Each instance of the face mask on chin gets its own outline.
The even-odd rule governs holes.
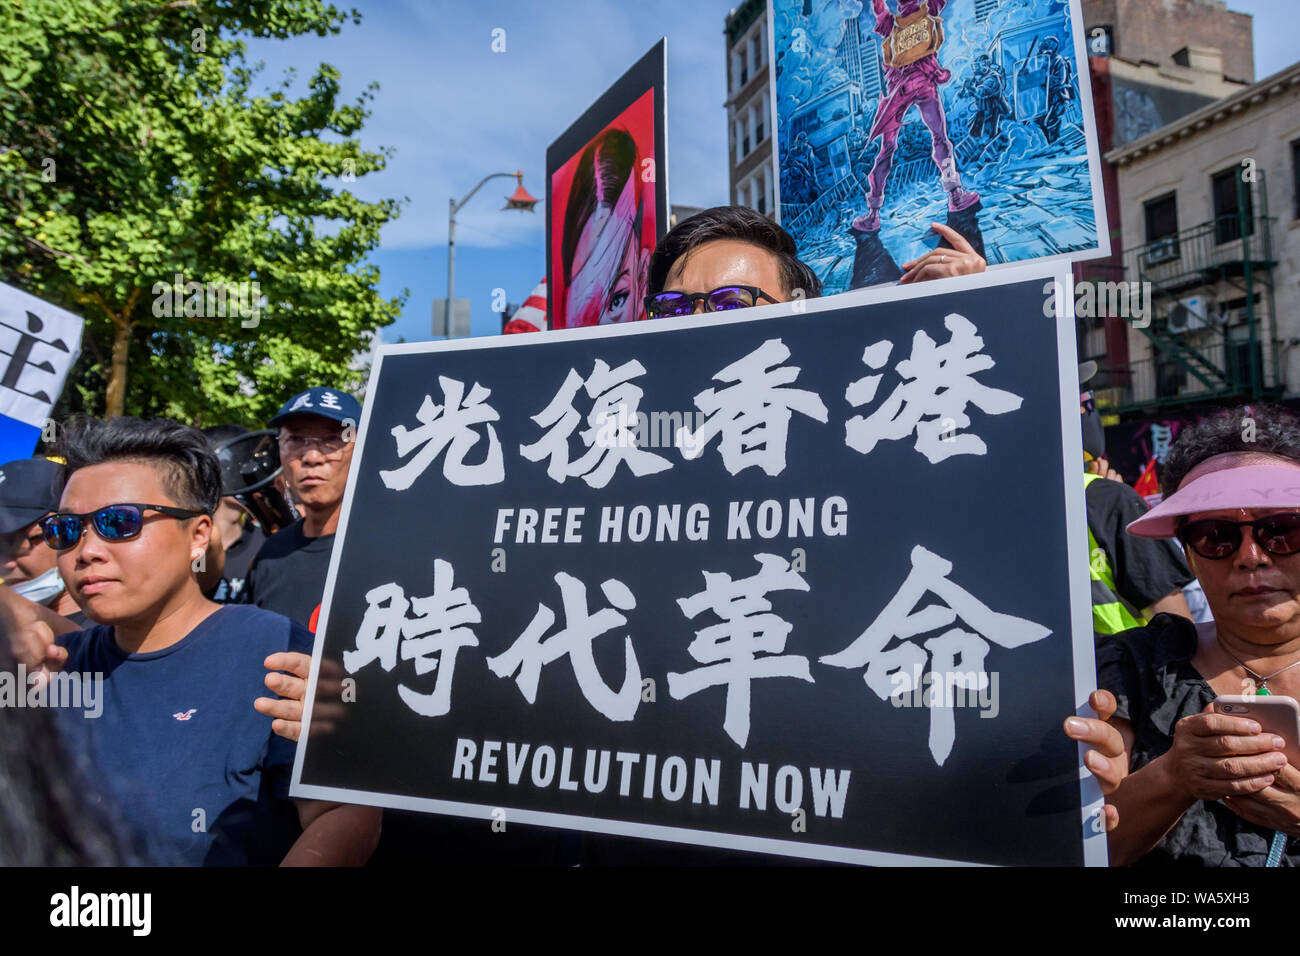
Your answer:
[[[36,603],[47,605],[64,590],[64,586],[56,566],[33,579],[13,585],[14,592],[23,597]]]

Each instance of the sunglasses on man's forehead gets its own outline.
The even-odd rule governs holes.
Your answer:
[[[75,546],[84,531],[86,519],[90,520],[99,536],[106,541],[120,541],[132,539],[140,535],[144,521],[144,511],[155,511],[176,519],[187,519],[200,516],[206,512],[150,504],[124,503],[106,506],[95,511],[81,514],[69,513],[57,513],[42,519],[39,523],[47,544],[55,551],[63,551]]]
[[[706,293],[689,293],[677,291],[666,291],[648,296],[644,300],[647,314],[652,317],[679,317],[693,314],[696,301],[703,300],[706,312],[724,311],[755,306],[761,298],[773,303],[779,301],[756,286],[730,285],[718,288]]]
[[[1211,518],[1183,522],[1178,529],[1178,537],[1197,554],[1211,560],[1226,559],[1236,554],[1243,540],[1243,528],[1250,527],[1254,539],[1264,551],[1275,556],[1288,556],[1300,552],[1300,513],[1275,514],[1255,521],[1234,521],[1229,519]]]

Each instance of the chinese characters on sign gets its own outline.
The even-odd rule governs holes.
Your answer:
[[[822,665],[865,669],[864,681],[882,700],[918,689],[928,668],[931,754],[941,766],[956,742],[951,689],[983,690],[989,640],[1008,650],[1045,637],[1050,631],[1030,621],[998,613],[946,578],[952,564],[917,545],[905,583],[868,628],[843,651],[819,658]],[[743,749],[750,735],[751,683],[758,678],[792,678],[813,684],[808,656],[786,652],[794,626],[774,612],[767,593],[780,590],[810,591],[807,581],[780,555],[758,553],[759,572],[736,581],[727,571],[703,571],[705,589],[676,601],[688,620],[708,612],[718,620],[697,630],[685,651],[700,667],[667,673],[669,695],[679,700],[718,686],[725,688],[723,729]],[[880,441],[916,436],[916,448],[935,465],[954,454],[987,454],[986,444],[974,433],[952,434],[972,424],[965,410],[971,404],[988,414],[1004,414],[1021,407],[1021,397],[980,383],[973,376],[994,366],[973,323],[955,312],[944,317],[951,339],[940,346],[922,330],[915,332],[911,355],[894,366],[903,382],[868,416],[854,416],[846,422],[846,445],[865,455]],[[791,387],[802,370],[786,364],[791,350],[775,337],[713,375],[724,386],[697,393],[694,404],[707,416],[695,432],[685,427],[676,442],[684,459],[697,458],[716,437],[724,467],[732,476],[754,465],[773,478],[786,470],[788,426],[795,411],[826,425],[830,412],[815,391]],[[543,668],[567,656],[586,702],[610,721],[632,721],[640,704],[642,676],[631,634],[623,634],[624,668],[618,690],[606,683],[595,663],[593,641],[624,628],[637,601],[627,584],[611,577],[599,586],[608,606],[591,612],[586,584],[562,570],[553,576],[560,591],[563,626],[546,637],[558,621],[555,611],[541,603],[530,623],[509,648],[486,663],[499,678],[513,678],[527,703],[536,703]],[[612,368],[598,358],[586,379],[572,367],[550,403],[530,419],[545,432],[535,441],[518,448],[523,459],[546,464],[546,474],[557,483],[578,476],[595,490],[606,486],[622,463],[638,478],[672,468],[668,458],[638,448],[630,435],[600,438],[611,422],[626,430],[645,393],[634,381],[648,373],[637,359]],[[400,659],[414,661],[417,676],[438,669],[434,691],[424,695],[400,685],[402,701],[424,717],[448,714],[456,653],[479,642],[468,626],[482,621],[465,588],[451,588],[453,569],[440,558],[435,564],[434,594],[409,600],[395,582],[368,591],[368,609],[343,664],[350,673],[376,660],[390,672]],[[426,395],[415,417],[421,426],[392,428],[402,467],[380,472],[386,487],[403,492],[446,450],[442,474],[454,485],[492,484],[505,479],[501,444],[491,423],[501,420],[486,387],[439,375],[443,405]],[[848,404],[857,408],[874,400],[882,373],[856,380],[844,392]],[[893,346],[884,339],[865,348],[863,362],[875,371],[884,368]],[[482,463],[466,464],[467,454],[484,438],[489,448]],[[916,609],[928,592],[947,603]],[[583,392],[592,403],[584,415],[574,404]],[[946,628],[920,645],[911,639]],[[582,454],[570,457],[575,434]],[[974,632],[951,626],[960,617]]]
[[[993,416],[1019,409],[1022,397],[978,382],[973,375],[996,367],[971,321],[954,312],[944,319],[952,338],[940,346],[923,331],[916,331],[910,356],[894,366],[903,381],[869,416],[855,415],[845,423],[845,444],[866,455],[881,441],[916,437],[915,448],[935,464],[955,455],[986,455],[988,446],[973,432],[956,433],[972,425],[966,410],[970,404]],[[705,419],[697,429],[682,427],[675,442],[684,460],[699,458],[715,437],[725,469],[733,476],[754,465],[773,478],[786,470],[788,427],[795,411],[825,425],[830,412],[816,391],[791,387],[801,368],[782,364],[792,356],[788,347],[776,337],[714,374],[714,380],[727,384],[698,393],[693,400]],[[586,379],[572,367],[550,403],[530,419],[545,431],[534,442],[520,445],[520,455],[534,464],[546,460],[546,474],[557,483],[579,476],[592,488],[605,488],[622,463],[638,478],[672,468],[669,459],[639,447],[630,429],[645,391],[631,380],[647,375],[645,365],[634,359],[614,369],[598,359]],[[395,426],[392,431],[398,458],[409,459],[401,467],[380,472],[385,485],[394,492],[409,489],[445,449],[443,475],[450,483],[462,486],[500,483],[505,477],[501,445],[492,423],[501,420],[497,410],[485,402],[492,392],[476,382],[466,398],[464,382],[439,375],[445,403],[439,406],[427,394],[415,415],[420,427]],[[874,400],[882,373],[855,380],[845,389],[845,399],[855,409]],[[862,361],[873,370],[884,368],[894,345],[884,339],[865,348]],[[484,438],[489,448],[482,463],[467,465],[465,456]],[[583,391],[592,403],[585,416],[573,405]],[[582,447],[579,457],[571,457],[575,431]]]
[[[840,652],[822,657],[820,663],[845,668],[865,667],[864,682],[882,700],[918,689],[929,664],[930,749],[936,763],[942,766],[955,744],[952,687],[978,692],[988,686],[985,664],[991,641],[1008,651],[1044,638],[1051,632],[1034,622],[994,611],[948,578],[952,564],[919,545],[912,550],[912,568],[897,593],[858,638]],[[813,684],[807,656],[785,652],[794,626],[773,612],[767,593],[780,590],[811,591],[807,583],[781,556],[757,553],[758,573],[736,581],[729,573],[704,571],[705,589],[676,601],[685,617],[694,619],[707,610],[721,621],[697,630],[686,651],[701,667],[667,674],[669,693],[677,701],[716,686],[725,686],[724,731],[743,749],[750,735],[751,681],[761,678],[794,678]],[[435,560],[434,594],[408,600],[398,585],[389,582],[366,593],[368,607],[353,648],[342,655],[349,674],[377,660],[389,672],[400,659],[414,662],[417,676],[438,669],[433,692],[423,695],[399,684],[400,698],[418,715],[433,717],[449,713],[456,652],[479,643],[467,625],[481,623],[481,616],[464,588],[451,588],[453,571],[448,561]],[[642,676],[631,635],[624,635],[624,673],[618,691],[606,684],[597,667],[591,646],[596,639],[628,624],[625,612],[636,608],[636,598],[623,582],[609,578],[600,588],[610,606],[590,612],[587,586],[561,571],[554,576],[560,591],[565,625],[543,640],[556,622],[555,612],[541,604],[528,627],[505,652],[487,660],[488,668],[500,678],[513,678],[527,703],[535,705],[543,667],[567,656],[586,702],[610,721],[632,721],[640,702]],[[918,607],[928,593],[944,603]],[[920,646],[911,639],[943,630]],[[948,627],[959,618],[975,630]]]
[[[776,476],[785,469],[787,431],[792,412],[797,411],[825,424],[828,413],[823,401],[812,391],[782,387],[793,382],[801,370],[796,367],[779,367],[791,354],[780,339],[769,339],[753,352],[718,372],[714,380],[732,383],[721,389],[709,389],[695,396],[695,405],[709,417],[696,432],[684,429],[679,442],[685,458],[697,458],[713,438],[720,435],[719,450],[727,471],[734,476],[747,467],[758,465],[768,476]]]
[[[988,678],[984,665],[991,641],[1008,650],[1045,638],[1051,631],[1033,622],[991,610],[974,596],[948,579],[952,564],[918,544],[911,553],[912,568],[902,586],[868,628],[843,651],[820,658],[823,664],[847,668],[865,667],[864,681],[881,700],[920,688],[927,659],[931,670],[929,709],[931,721],[929,743],[935,762],[942,765],[952,751],[955,735],[951,689],[954,685],[977,691],[987,686]],[[919,647],[911,638],[949,628]],[[918,608],[927,593],[940,597],[943,603]],[[951,626],[959,617],[978,633]],[[901,642],[894,648],[887,646],[895,640]]]
[[[408,489],[445,449],[447,453],[443,463],[443,475],[451,483],[462,486],[493,484],[504,480],[502,448],[492,423],[501,418],[496,410],[485,403],[491,391],[476,383],[466,398],[464,383],[445,376],[438,376],[445,403],[437,406],[427,394],[415,416],[421,426],[413,429],[399,424],[392,429],[398,456],[411,459],[400,468],[381,472],[381,477],[388,488],[399,492]],[[474,430],[475,425],[485,425],[488,448],[485,459],[477,464],[466,464],[466,456],[484,436]]]
[[[748,740],[750,719],[750,682],[756,678],[790,677],[812,682],[807,657],[782,653],[793,626],[774,613],[765,593],[775,590],[810,590],[806,582],[779,556],[758,553],[759,573],[735,582],[727,572],[704,572],[705,590],[676,601],[690,619],[710,609],[722,622],[701,629],[688,647],[691,657],[703,666],[686,673],[668,673],[670,695],[678,700],[717,685],[727,685],[724,730],[742,748]]]
[[[453,570],[449,561],[435,559],[434,592],[426,597],[407,599],[400,586],[392,582],[373,588],[365,594],[368,605],[361,629],[356,636],[356,648],[343,654],[344,668],[351,674],[377,659],[385,671],[393,671],[399,656],[405,661],[413,661],[417,676],[436,671],[436,681],[432,693],[423,694],[399,684],[398,693],[405,704],[421,716],[434,717],[449,713],[456,655],[461,648],[477,646],[479,642],[468,625],[481,623],[481,614],[470,600],[465,588],[452,588]]]
[[[488,667],[499,677],[509,677],[518,672],[516,680],[522,694],[530,704],[535,703],[542,667],[568,655],[584,698],[599,712],[612,721],[632,720],[640,700],[641,676],[630,637],[624,637],[625,671],[622,686],[617,692],[604,683],[596,666],[592,648],[593,640],[611,630],[626,624],[627,618],[620,611],[632,610],[636,603],[631,591],[622,582],[612,579],[601,584],[601,591],[612,606],[590,614],[586,585],[562,571],[554,576],[560,588],[566,625],[544,642],[540,639],[555,622],[555,613],[542,604],[525,631],[506,652],[488,660]]]
[[[990,388],[973,379],[974,373],[992,368],[995,362],[980,351],[984,345],[971,321],[954,313],[944,320],[953,337],[940,347],[923,330],[915,332],[911,356],[898,362],[896,370],[906,380],[869,416],[855,416],[846,423],[846,445],[866,455],[880,440],[900,440],[916,434],[915,448],[935,464],[955,454],[986,455],[987,447],[977,435],[953,433],[972,424],[964,409],[971,403],[987,414],[1003,414],[1020,408],[1022,398],[1007,391]],[[855,381],[846,390],[846,400],[856,408],[873,400],[882,376],[874,374]],[[892,349],[892,343],[884,339],[864,349],[863,363],[874,370],[883,367]]]
[[[0,373],[0,415],[39,429],[48,417],[62,390],[65,379],[79,353],[83,323],[81,318],[11,286],[0,284]]]
[[[592,374],[585,380],[571,368],[563,385],[548,407],[531,418],[548,432],[534,443],[520,447],[520,454],[533,463],[548,457],[547,475],[561,484],[568,477],[582,477],[591,488],[603,488],[613,476],[621,462],[625,462],[636,477],[657,473],[671,467],[671,462],[661,456],[638,448],[630,428],[644,391],[629,381],[646,373],[640,361],[630,361],[612,371],[605,362],[597,360]],[[579,435],[587,450],[579,459],[570,462],[569,453],[570,438],[583,417],[571,405],[584,386],[587,394],[595,403],[586,418],[588,428]]]

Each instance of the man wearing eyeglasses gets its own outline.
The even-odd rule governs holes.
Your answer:
[[[648,318],[679,317],[701,311],[725,311],[800,298],[818,297],[821,292],[821,283],[814,271],[797,257],[794,240],[773,220],[744,206],[728,206],[709,209],[681,222],[664,237],[650,256],[645,307]]]
[[[645,304],[647,318],[678,317],[698,312],[722,311],[821,295],[821,282],[814,271],[798,258],[795,241],[782,227],[763,214],[743,206],[714,207],[682,221],[661,240],[650,259]],[[902,284],[985,271],[986,263],[960,234],[944,224],[932,223],[930,227],[953,247],[936,249],[903,265]]]
[[[353,451],[356,428],[360,420],[361,406],[354,397],[338,389],[315,387],[290,398],[268,424],[279,429],[279,453],[289,491],[302,518],[271,536],[260,549],[249,571],[244,601],[295,619],[314,632],[322,598]]]

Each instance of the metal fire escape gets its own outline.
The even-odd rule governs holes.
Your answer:
[[[1269,212],[1264,170],[1254,170],[1254,183],[1237,176],[1237,211],[1123,252],[1126,279],[1150,284],[1150,324],[1134,323],[1150,342],[1151,358],[1132,362],[1122,402],[1114,411],[1135,413],[1205,404],[1273,400],[1283,393],[1275,319],[1273,225]]]

